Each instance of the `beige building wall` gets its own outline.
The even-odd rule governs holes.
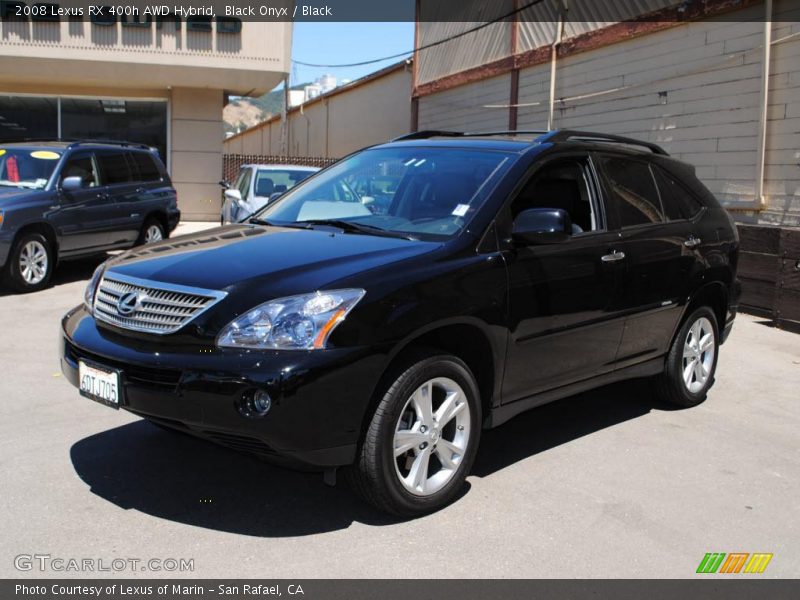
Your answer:
[[[219,141],[223,134],[222,112],[223,104],[223,94],[221,90],[190,88],[176,88],[171,91],[171,176],[178,195],[183,220],[216,220],[219,216],[221,192],[218,183],[222,176],[222,146]]]
[[[401,65],[342,87],[289,111],[286,126],[286,153],[281,149],[282,123],[279,115],[268,121],[225,140],[223,153],[302,157],[339,158],[363,147],[383,142],[408,132],[411,121],[411,66]]]
[[[510,74],[505,74],[481,81],[460,86],[439,93],[421,97],[419,101],[419,130],[436,129],[463,131],[487,131],[508,129],[508,108],[511,80]]]

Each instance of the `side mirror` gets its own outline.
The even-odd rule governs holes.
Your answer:
[[[234,202],[238,203],[242,201],[241,192],[237,189],[225,189],[224,196]]]
[[[225,180],[221,180],[217,183],[225,190],[226,190],[230,188],[230,183]]]
[[[514,220],[512,231],[512,238],[523,244],[549,244],[563,242],[571,237],[572,229],[571,218],[567,212],[561,209],[541,208],[532,208],[520,212]]]
[[[61,190],[65,192],[72,192],[81,190],[83,187],[83,179],[79,176],[70,176],[63,179],[61,183]]]

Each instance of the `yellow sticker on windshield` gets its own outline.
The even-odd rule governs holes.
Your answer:
[[[4,155],[6,152],[6,150],[4,149],[0,149],[0,156]]]
[[[50,151],[34,151],[29,154],[34,158],[46,160],[56,160],[60,158],[60,156],[58,153]]]

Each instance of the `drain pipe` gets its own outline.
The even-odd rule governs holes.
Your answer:
[[[760,97],[761,107],[759,123],[756,170],[756,197],[757,211],[766,207],[766,199],[764,194],[765,180],[765,160],[768,118],[768,106],[769,84],[772,36],[773,0],[765,0],[765,19],[764,40],[762,60],[761,92]]]
[[[554,109],[555,97],[556,77],[557,57],[558,47],[562,41],[564,24],[564,14],[567,9],[566,4],[567,0],[564,0],[561,4],[554,42],[551,46],[551,62],[550,85],[549,108],[549,112],[547,128],[550,131],[554,129]]]

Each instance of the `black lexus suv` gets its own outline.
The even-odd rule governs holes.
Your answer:
[[[32,292],[46,287],[59,260],[88,256],[164,239],[176,227],[180,217],[175,190],[165,169],[157,154],[145,145],[125,142],[57,142],[0,143],[0,275],[18,292]]]
[[[736,276],[738,237],[732,220],[686,164],[673,159],[657,145],[620,137],[571,131],[472,134],[427,131],[357,152],[307,179],[245,222],[144,246],[113,258],[98,268],[86,290],[84,304],[67,313],[62,323],[63,374],[85,397],[135,413],[157,424],[277,461],[322,470],[330,483],[341,466],[357,493],[380,509],[403,516],[433,511],[457,497],[478,450],[481,429],[498,426],[523,410],[626,378],[651,378],[656,397],[684,408],[702,402],[713,382],[719,347],[731,330],[740,292]],[[384,210],[375,213],[350,183],[375,175],[398,181]]]

